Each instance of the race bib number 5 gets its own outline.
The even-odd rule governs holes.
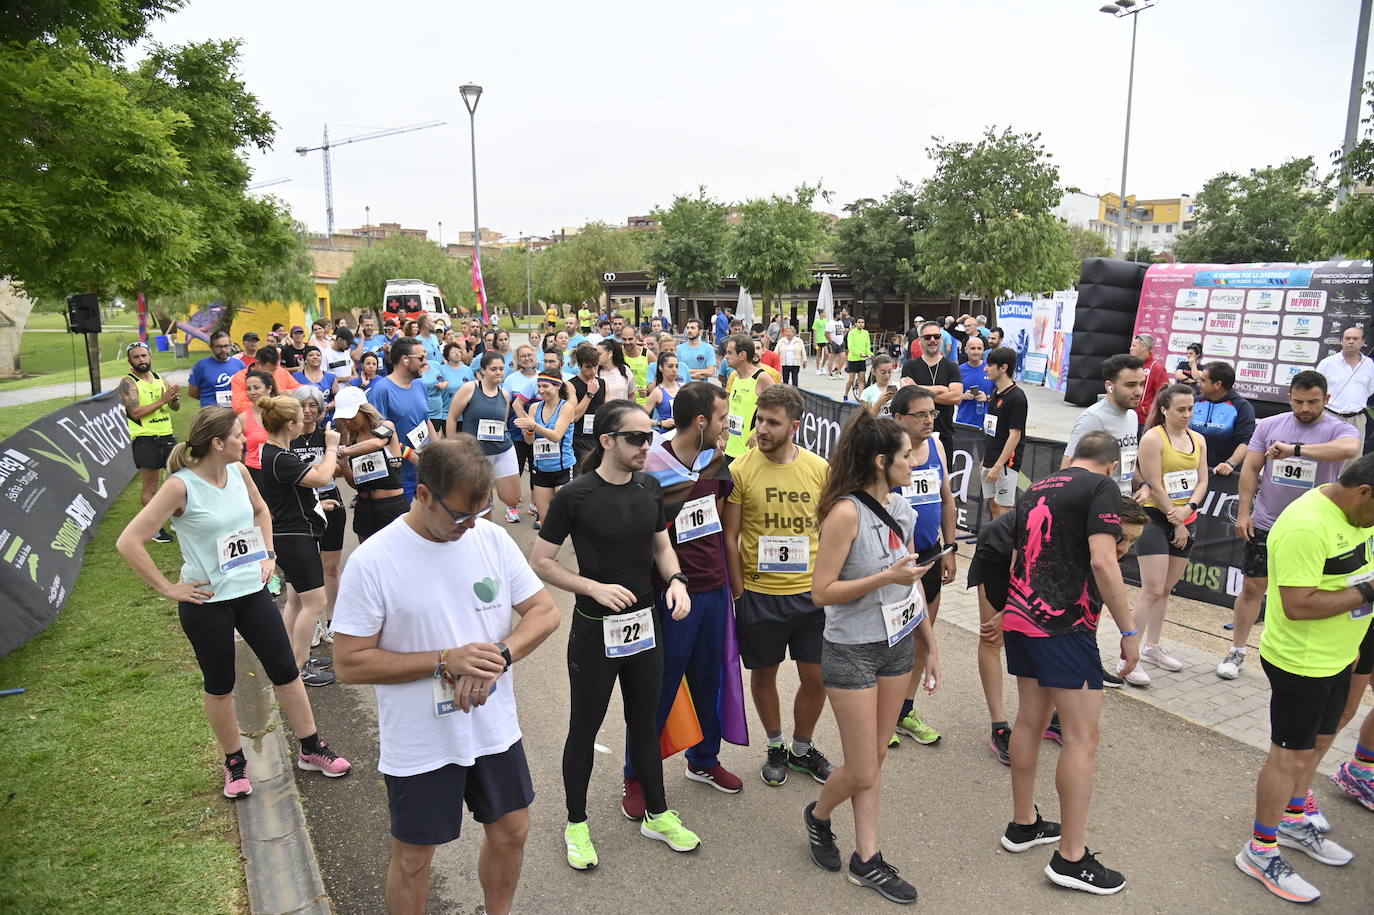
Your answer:
[[[1198,480],[1198,473],[1196,469],[1186,469],[1164,474],[1163,479],[1166,491],[1170,499],[1186,498],[1195,490]]]
[[[757,568],[758,572],[810,572],[809,560],[810,542],[807,537],[760,536],[759,541]]]
[[[644,608],[639,610],[603,617],[603,634],[606,657],[611,658],[625,657],[651,649],[656,645],[653,613],[651,608]]]
[[[261,561],[268,558],[264,537],[260,528],[252,527],[231,533],[218,541],[217,551],[220,571],[227,572],[251,562]]]

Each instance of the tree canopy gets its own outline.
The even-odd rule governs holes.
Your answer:
[[[741,205],[741,221],[730,237],[726,255],[726,266],[750,292],[761,296],[764,307],[779,293],[801,287],[809,287],[812,281],[811,271],[819,249],[826,237],[825,216],[811,208],[821,188],[802,184],[791,195],[752,199]]]
[[[717,288],[722,275],[729,230],[726,220],[728,209],[726,205],[708,196],[704,186],[699,186],[696,196],[677,196],[667,210],[656,208],[652,214],[661,224],[648,245],[646,256],[650,271],[666,280],[668,289],[675,294],[684,295]]]
[[[1302,247],[1318,247],[1301,238],[1314,230],[1313,211],[1323,211],[1334,196],[1330,184],[1319,180],[1312,156],[1288,160],[1279,166],[1256,169],[1244,175],[1226,170],[1208,180],[1195,198],[1197,225],[1178,239],[1173,250],[1179,261],[1193,263],[1218,263],[1283,262],[1297,259]]]
[[[333,290],[332,301],[336,308],[376,311],[382,307],[386,281],[390,279],[415,278],[438,286],[451,310],[472,309],[476,303],[471,287],[470,263],[465,259],[448,257],[435,243],[413,236],[398,233],[377,244],[359,249],[352,262],[340,277]]]
[[[898,188],[881,199],[863,198],[844,207],[850,215],[838,224],[834,253],[838,261],[848,267],[860,296],[873,298],[881,303],[890,294],[909,298],[919,293],[917,257],[915,239],[927,218],[916,190],[909,182],[901,181]]]

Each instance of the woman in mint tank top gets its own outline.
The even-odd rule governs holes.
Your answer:
[[[234,631],[238,631],[260,660],[294,733],[300,738],[299,768],[335,777],[347,774],[352,767],[320,738],[280,613],[264,586],[275,566],[270,512],[242,465],[245,443],[242,420],[228,407],[208,406],[195,415],[187,440],[176,446],[168,461],[169,478],[120,535],[116,547],[137,574],[159,594],[177,601],[180,620],[203,674],[205,713],[225,755],[224,796],[234,799],[252,794],[234,704],[235,669]],[[170,517],[184,559],[177,582],[168,581],[151,557],[146,544]]]

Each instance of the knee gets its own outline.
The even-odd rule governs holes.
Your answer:
[[[849,782],[855,794],[872,789],[878,782],[878,770],[876,765],[871,767],[855,767],[851,769],[846,765]]]
[[[1100,733],[1099,728],[1095,725],[1088,728],[1074,728],[1066,727],[1062,728],[1062,737],[1064,745],[1082,749],[1090,753],[1095,751],[1099,743]]]
[[[529,829],[528,810],[520,810],[505,815],[496,821],[485,826],[485,838],[494,848],[508,853],[520,852],[527,840]]]
[[[414,877],[427,871],[430,865],[434,851],[435,846],[414,845],[393,840],[393,844],[391,860],[393,865],[403,874],[408,877]]]

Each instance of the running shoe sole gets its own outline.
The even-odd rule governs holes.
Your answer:
[[[719,791],[729,794],[739,793],[741,788],[732,789],[721,785],[712,777],[708,774],[696,772],[689,767],[685,771],[685,777],[690,780],[709,785]]]
[[[921,745],[928,746],[934,745],[940,742],[942,736],[938,735],[933,739],[929,740],[921,739],[918,735],[911,730],[898,724],[897,730],[900,734],[904,735]]]
[[[253,791],[251,785],[246,791],[235,794],[231,794],[228,790],[223,790],[223,795],[227,798],[233,800],[250,796],[252,795]]]
[[[821,777],[807,768],[793,765],[789,763],[788,768],[793,771],[796,771],[814,778],[812,779],[819,784],[825,784],[826,779]]]
[[[351,767],[343,771],[337,772],[331,772],[322,766],[316,764],[303,761],[298,758],[297,762],[297,766],[300,770],[320,772],[327,777],[332,778],[338,778],[348,775],[351,771]]]
[[[913,904],[917,901],[916,898],[908,899],[903,899],[893,896],[888,893],[880,886],[866,882],[855,876],[851,873],[846,873],[847,881],[856,886],[872,889],[884,898],[892,902],[899,904]]]
[[[642,836],[660,841],[667,845],[676,852],[683,853],[694,851],[700,847],[700,841],[695,845],[683,847],[676,844],[667,836],[651,829],[646,823],[642,823],[640,831]]]
[[[1267,879],[1263,872],[1257,870],[1246,860],[1244,850],[1236,855],[1234,860],[1236,865],[1241,872],[1258,880],[1269,891],[1280,898],[1296,903],[1303,904],[1313,902],[1321,898],[1319,894],[1309,899],[1294,895],[1283,890]]]
[[[1012,842],[1004,833],[1000,839],[1001,845],[1010,852],[1019,853],[1040,845],[1054,844],[1060,841],[1060,836],[1038,836],[1031,840],[1021,843]],[[1047,873],[1052,870],[1047,864],[1046,868]]]
[[[995,741],[990,737],[987,743],[994,754],[994,757],[1002,764],[1009,767],[1011,763],[1009,754],[1004,759]]]
[[[1074,878],[1062,875],[1055,871],[1051,865],[1045,865],[1044,872],[1050,881],[1062,887],[1080,890],[1094,894],[1103,896],[1116,894],[1125,888],[1126,882],[1116,887],[1106,888],[1083,882]]]

